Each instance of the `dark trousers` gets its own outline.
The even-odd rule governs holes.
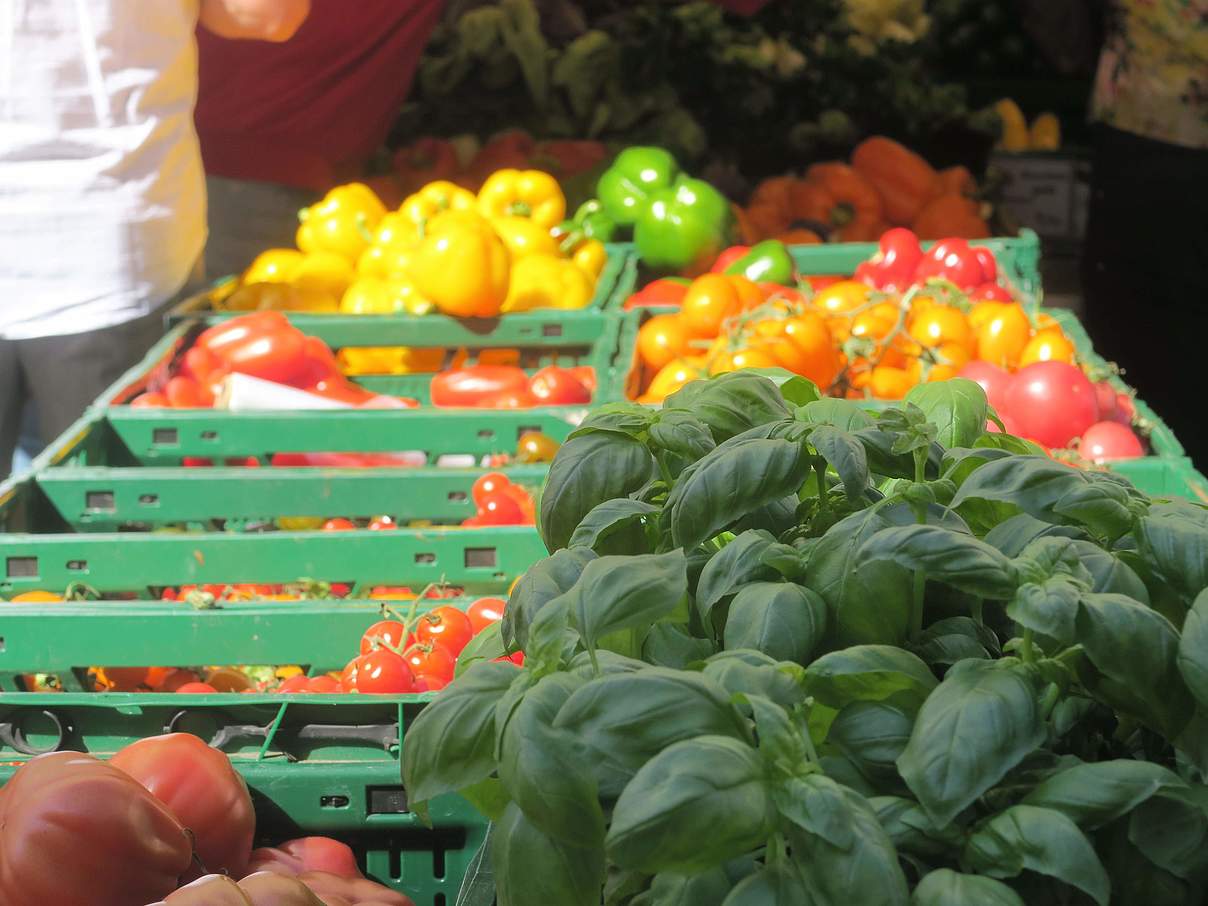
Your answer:
[[[1208,219],[1205,215],[1205,201],[1208,197],[1208,151],[1168,145],[1103,126],[1098,128],[1083,268],[1087,328],[1098,352],[1124,369],[1124,378],[1171,428],[1200,468],[1208,467],[1208,383],[1204,378],[1208,355]]]

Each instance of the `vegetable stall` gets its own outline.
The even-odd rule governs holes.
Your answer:
[[[743,904],[1198,904],[1208,889],[1208,486],[1162,419],[1102,356],[1072,311],[1046,305],[1040,238],[1003,215],[987,153],[1049,153],[1061,144],[1057,117],[922,78],[964,46],[984,77],[1027,59],[989,12],[950,2],[928,24],[919,4],[820,4],[797,22],[774,13],[740,21],[710,4],[604,4],[551,38],[548,9],[508,0],[464,5],[437,33],[400,123],[425,123],[384,158],[402,203],[361,182],[338,186],[300,213],[294,248],[272,248],[171,311],[162,340],[0,496],[0,902],[103,906],[518,906],[739,906]],[[860,79],[893,90],[889,113],[851,92]],[[682,68],[688,52],[713,61],[708,79]],[[810,59],[794,56],[801,28],[814,35]]]

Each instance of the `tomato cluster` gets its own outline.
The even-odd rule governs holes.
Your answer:
[[[591,402],[596,386],[595,369],[589,366],[562,367],[553,365],[544,367],[529,376],[520,366],[477,364],[443,371],[432,377],[430,392],[432,404],[437,407],[511,409],[553,405],[585,405]]]
[[[535,504],[530,494],[523,488],[511,482],[507,476],[499,472],[491,472],[478,477],[472,488],[471,495],[477,511],[475,515],[464,520],[461,525],[470,527],[517,525],[535,525]]]

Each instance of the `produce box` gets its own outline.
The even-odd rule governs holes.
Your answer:
[[[403,345],[410,346],[474,346],[557,345],[591,341],[601,322],[601,312],[619,305],[633,290],[637,268],[631,244],[607,245],[608,260],[596,284],[595,294],[589,307],[577,310],[537,310],[507,314],[494,318],[461,319],[442,314],[414,315],[402,313],[387,315],[359,315],[289,312],[290,320],[306,333],[318,336],[334,347]],[[223,310],[221,301],[229,292],[231,277],[181,302],[166,316],[170,325],[200,320],[208,326],[247,312]]]
[[[1014,222],[1025,225],[1048,239],[1081,239],[1085,233],[1090,189],[1091,160],[1088,154],[1064,152],[1010,152],[998,151],[991,156],[990,167],[998,173],[1003,181],[1001,206],[1005,215]]]
[[[5,697],[0,707],[0,784],[28,758],[48,751],[85,751],[104,759],[135,740],[175,731],[193,733],[227,754],[249,785],[257,815],[257,845],[274,845],[288,839],[311,835],[334,836],[351,845],[362,869],[371,879],[410,896],[418,906],[452,906],[469,864],[485,835],[485,822],[464,799],[449,794],[430,803],[432,828],[425,827],[409,809],[407,792],[401,783],[399,761],[402,737],[429,696],[358,698],[323,696],[190,696],[184,706],[179,696],[115,694],[104,695],[38,694]]]
[[[306,578],[349,584],[353,589],[380,584],[419,587],[442,580],[477,593],[503,590],[546,552],[533,526],[399,528],[392,531],[182,531],[176,526],[156,531],[74,532],[35,481],[0,485],[0,580],[0,597],[38,589],[60,593],[72,583],[83,583],[103,597],[159,598],[159,589],[187,584],[232,583],[293,583]],[[113,493],[112,506],[154,508],[154,502],[140,502],[136,490],[130,488]],[[205,506],[182,482],[174,486],[183,493],[173,506]],[[266,493],[289,496],[275,480],[269,480]],[[299,499],[296,508],[315,507],[316,498]],[[232,500],[238,492],[222,491]],[[370,494],[362,487],[356,494]]]

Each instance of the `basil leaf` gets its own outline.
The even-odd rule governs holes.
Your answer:
[[[663,408],[676,408],[690,411],[709,428],[718,443],[752,428],[790,416],[790,411],[776,385],[768,379],[744,370],[722,374],[709,380],[691,382],[665,399]]]
[[[722,651],[709,658],[703,668],[703,674],[733,695],[760,695],[789,710],[804,701],[806,696],[803,678],[804,672],[799,665],[787,662],[777,662],[762,652],[750,650]]]
[[[1193,703],[1178,669],[1179,633],[1167,619],[1155,611],[1124,596],[1109,594],[1083,594],[1077,620],[1077,637],[1087,657],[1101,676],[1093,685],[1097,695],[1110,704],[1133,715],[1170,739],[1174,739],[1192,716]]]
[[[741,856],[766,841],[773,828],[775,811],[759,753],[749,745],[728,737],[702,736],[673,744],[643,765],[619,796],[605,843],[609,857],[619,865],[653,873],[672,871],[690,874],[706,870],[725,860]],[[685,828],[709,829],[707,833],[684,833]]]
[[[763,867],[739,882],[721,906],[799,906],[810,901],[810,896],[805,878],[800,867],[792,861],[786,859]]]
[[[1007,616],[1024,628],[1051,638],[1063,646],[1073,644],[1076,634],[1076,623],[1082,591],[1068,578],[1060,576],[1046,580],[1043,584],[1030,583],[1021,586],[1006,608]]]
[[[598,432],[614,432],[638,438],[649,428],[657,413],[649,407],[633,402],[620,401],[603,404],[592,409],[578,427],[568,435],[568,440]]]
[[[1135,571],[1119,558],[1089,541],[1081,540],[1071,540],[1070,548],[1079,556],[1082,565],[1090,574],[1092,581],[1091,591],[1101,593],[1112,593],[1121,594],[1148,605],[1150,600],[1147,588]]]
[[[806,665],[825,634],[827,614],[825,602],[813,592],[801,586],[785,582],[756,582],[742,586],[731,602],[724,632],[724,647],[731,649],[743,648],[759,650],[779,661],[791,661]]]
[[[454,675],[460,676],[475,663],[494,661],[508,653],[501,636],[501,621],[495,621],[474,635],[457,656]]]
[[[726,690],[702,674],[651,667],[636,672],[615,674],[592,680],[573,694],[559,712],[553,725],[574,735],[586,751],[585,756],[599,783],[600,796],[614,798],[646,762],[674,743],[702,735],[725,736],[744,741],[748,736],[745,720],[732,703]]]
[[[672,613],[687,597],[686,560],[681,549],[664,554],[650,554],[635,556],[608,556],[595,559],[585,566],[579,580],[567,594],[570,624],[577,629],[588,649],[594,649],[601,637],[627,629],[647,629],[656,621]]]
[[[958,873],[949,869],[938,869],[926,875],[919,883],[912,896],[911,906],[990,906],[1026,906],[1024,900],[1013,890],[1001,882],[988,877]]]
[[[510,650],[527,650],[529,646],[529,628],[541,608],[573,587],[580,577],[586,565],[596,558],[596,553],[586,548],[559,550],[549,557],[534,564],[520,579],[510,594],[501,625],[502,638]]]
[[[1149,799],[1134,810],[1129,819],[1128,838],[1152,863],[1178,877],[1203,883],[1208,876],[1208,795],[1202,785],[1184,790],[1165,791]]]
[[[805,669],[805,683],[807,692],[824,705],[837,710],[854,701],[879,701],[894,697],[896,701],[910,702],[918,707],[939,684],[925,663],[916,656],[902,649],[889,646],[866,645],[852,647],[823,655]]]
[[[568,546],[573,533],[585,516],[601,502],[624,497],[644,486],[651,477],[655,465],[651,454],[641,442],[627,435],[609,431],[585,434],[564,443],[553,460],[541,497],[539,526],[543,540],[551,553]]]
[[[874,426],[853,431],[852,436],[864,446],[867,460],[872,473],[889,478],[913,479],[915,475],[913,455],[894,451],[895,434]],[[933,479],[939,477],[944,449],[937,443],[932,442],[929,446],[924,478]]]
[[[1188,606],[1208,584],[1208,528],[1183,516],[1155,516],[1151,513],[1139,521],[1135,534],[1142,554],[1158,573],[1183,599]]]
[[[843,484],[845,493],[849,501],[858,501],[862,499],[865,488],[869,485],[870,476],[867,458],[863,445],[850,434],[838,428],[828,425],[820,425],[809,434],[809,442],[826,461],[839,477]]]
[[[797,491],[804,481],[802,466],[803,452],[801,445],[778,439],[754,439],[729,447],[720,447],[711,452],[683,474],[670,493],[665,508],[673,542],[678,547],[692,548],[754,511]]]
[[[1197,596],[1185,620],[1180,638],[1177,663],[1181,674],[1189,689],[1201,706],[1208,707],[1208,588]]]
[[[1049,776],[1023,798],[1023,804],[1053,809],[1064,814],[1085,830],[1094,830],[1130,812],[1137,806],[1165,788],[1176,788],[1186,786],[1176,774],[1157,764],[1125,759],[1077,765]]]
[[[1015,570],[1010,560],[995,548],[971,536],[930,525],[917,525],[885,529],[875,534],[861,545],[857,553],[855,567],[858,571],[868,563],[887,560],[911,570],[924,570],[930,580],[940,581],[984,598],[1003,599],[1011,597],[1016,587]]]
[[[1044,742],[1046,731],[1035,688],[1024,673],[1005,661],[966,660],[956,664],[920,708],[908,745],[897,762],[902,778],[937,824],[947,824]]]
[[[1017,877],[1024,869],[1055,878],[1081,890],[1101,906],[1108,906],[1110,891],[1109,878],[1091,843],[1073,821],[1060,812],[1028,805],[1017,805],[983,822],[970,838],[962,857],[963,861],[976,871],[998,878]]]
[[[896,764],[909,740],[914,723],[913,715],[901,708],[887,702],[851,702],[841,709],[829,728],[827,742],[836,749],[879,791],[905,791]]]
[[[769,580],[775,578],[774,570],[762,562],[762,555],[776,543],[774,536],[765,530],[753,529],[739,534],[709,559],[701,573],[696,589],[696,599],[697,611],[706,626],[711,625],[710,611],[722,598],[735,592],[741,586],[756,580]]]
[[[671,623],[656,623],[643,640],[642,659],[653,665],[685,670],[691,664],[705,659],[715,653],[715,646],[710,640],[698,638],[690,634],[683,626]]]
[[[874,421],[870,415],[854,401],[837,398],[824,398],[807,403],[796,411],[796,417],[800,420],[811,424],[831,425],[844,431],[850,432],[874,426]]]
[[[598,554],[633,555],[650,552],[653,546],[644,527],[646,522],[651,521],[660,508],[648,503],[625,497],[605,501],[592,508],[583,518],[574,531],[568,543],[567,548],[590,548]]]
[[[581,848],[547,836],[531,823],[516,804],[511,803],[491,833],[491,858],[494,867],[498,906],[529,906],[534,903],[556,903],[560,906],[598,906],[605,874],[604,853],[600,847]]]
[[[426,802],[443,793],[453,792],[486,779],[494,772],[495,706],[521,672],[511,663],[486,662],[477,664],[455,680],[421,711],[406,729],[403,757],[403,781],[412,805]]]
[[[1059,526],[1039,520],[1025,513],[1018,513],[993,527],[984,537],[985,542],[997,548],[1008,557],[1016,557],[1032,542],[1041,537],[1087,538],[1085,531],[1077,526]]]
[[[977,382],[964,378],[952,378],[944,381],[918,384],[908,391],[903,401],[918,406],[938,429],[937,442],[943,447],[968,447],[984,433],[988,414],[988,405],[985,391]]]
[[[948,856],[952,849],[962,847],[964,840],[962,829],[953,825],[937,826],[916,801],[896,796],[874,796],[869,801],[881,824],[898,850],[925,859]]]

